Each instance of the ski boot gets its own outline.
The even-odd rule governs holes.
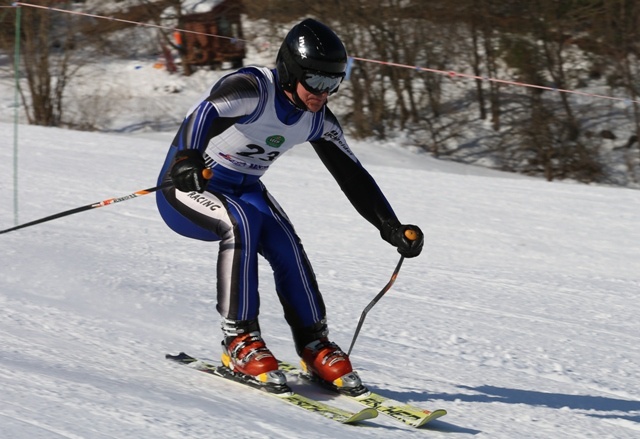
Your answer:
[[[350,361],[348,355],[339,348],[335,343],[331,342],[326,338],[321,338],[306,345],[302,352],[301,366],[304,371],[313,379],[317,381],[326,387],[340,393],[346,394],[350,396],[360,396],[365,394],[369,391],[363,384],[357,373],[353,369]]]
[[[271,393],[290,393],[291,389],[286,385],[286,377],[282,371],[278,370],[278,362],[266,345],[260,334],[258,323],[248,325],[243,329],[249,329],[251,332],[246,332],[234,324],[235,335],[231,335],[228,326],[230,321],[226,320],[223,324],[223,329],[226,335],[222,343],[222,353],[221,360],[223,365],[242,380],[258,385]]]

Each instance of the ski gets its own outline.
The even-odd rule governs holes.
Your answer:
[[[182,352],[177,355],[165,354],[166,358],[175,362],[220,378],[226,379],[263,392],[273,396],[280,400],[335,421],[345,424],[354,424],[369,419],[374,418],[378,415],[378,411],[371,406],[357,412],[348,411],[304,396],[294,392],[286,385],[275,390],[269,389],[258,383],[249,381],[234,373],[224,366],[190,356]]]
[[[432,411],[391,399],[371,391],[369,395],[365,395],[358,397],[346,396],[395,419],[413,427],[421,427],[426,424],[447,414],[446,410],[442,409],[437,409]]]
[[[358,396],[353,396],[343,393],[338,392],[339,394],[351,399],[388,416],[396,420],[413,427],[420,427],[430,422],[447,414],[446,410],[440,409],[431,411],[399,401],[391,399],[370,390]],[[301,369],[289,363],[283,362],[279,362],[281,370],[291,375],[300,377],[301,379],[312,382],[334,391],[309,375]]]

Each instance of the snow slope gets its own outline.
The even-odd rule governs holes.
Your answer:
[[[380,393],[427,408],[446,408],[450,414],[423,430],[411,429],[381,416],[361,427],[343,426],[265,396],[164,361],[164,353],[184,350],[194,355],[218,358],[220,334],[214,303],[216,245],[192,241],[174,234],[159,220],[152,195],[60,219],[0,236],[0,438],[333,438],[475,437],[480,438],[640,438],[640,193],[626,189],[547,182],[437,161],[396,146],[353,143],[354,150],[377,179],[402,221],[419,224],[427,234],[424,254],[406,261],[393,288],[370,312],[351,356],[365,382]],[[399,256],[351,207],[308,146],[302,145],[280,160],[264,179],[298,228],[324,293],[333,339],[347,349],[362,310],[388,280]],[[20,125],[19,187],[20,223],[71,208],[152,186],[172,134],[126,135],[86,133]],[[282,359],[297,361],[267,264],[261,266],[262,328],[270,348]],[[13,226],[11,124],[0,124],[0,223],[0,230]],[[311,394],[348,408],[354,404],[311,389]]]

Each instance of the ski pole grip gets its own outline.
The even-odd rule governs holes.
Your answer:
[[[205,168],[202,172],[202,176],[207,180],[211,179],[213,176],[213,171],[209,168]]]
[[[407,229],[404,233],[405,237],[411,241],[414,241],[418,239],[418,236],[415,230],[411,229]]]

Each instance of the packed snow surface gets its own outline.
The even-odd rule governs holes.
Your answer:
[[[217,244],[192,241],[170,231],[160,219],[152,194],[0,235],[0,421],[2,438],[274,438],[399,437],[556,438],[639,438],[640,432],[640,192],[627,189],[548,182],[438,161],[395,145],[351,142],[355,152],[381,186],[402,222],[418,224],[427,236],[422,256],[405,260],[395,285],[369,313],[351,356],[365,382],[376,392],[429,409],[445,408],[449,415],[421,430],[412,429],[382,415],[359,426],[344,426],[261,394],[165,361],[164,353],[184,352],[217,360],[221,335],[215,304],[215,271]],[[299,146],[277,162],[263,180],[291,218],[304,243],[326,301],[332,339],[347,350],[362,310],[388,281],[400,256],[355,212],[308,144]],[[173,133],[101,134],[19,125],[18,200],[20,223],[153,186]],[[260,266],[262,331],[270,349],[283,360],[297,361],[267,262]],[[12,125],[0,123],[0,230],[14,226],[14,203]],[[347,409],[356,404],[291,380],[295,389]]]
[[[382,188],[402,222],[420,225],[427,238],[422,256],[405,260],[394,286],[369,313],[351,356],[366,385],[381,394],[428,409],[446,408],[448,415],[417,431],[382,415],[359,426],[344,426],[250,390],[165,361],[164,354],[183,351],[214,360],[219,357],[221,335],[215,301],[217,244],[187,240],[168,229],[157,214],[153,194],[0,235],[0,437],[9,439],[202,438],[558,438],[640,438],[640,190],[545,181],[437,160],[406,148],[399,136],[386,142],[350,142],[351,147]],[[222,72],[200,71],[188,78],[168,74],[143,60],[96,60],[74,78],[67,91],[76,104],[66,110],[92,127],[119,133],[90,133],[10,124],[14,116],[13,77],[6,71],[0,80],[0,231],[16,224],[21,223],[154,186],[165,152],[184,113]],[[263,181],[289,215],[303,241],[325,299],[332,339],[348,350],[362,311],[389,280],[400,256],[356,213],[308,144],[293,149],[273,166]],[[277,357],[294,363],[297,359],[267,262],[260,267],[262,305],[260,319],[264,337]],[[358,405],[291,379],[294,389],[344,408],[359,409]],[[251,54],[250,62],[270,66],[274,54]]]

